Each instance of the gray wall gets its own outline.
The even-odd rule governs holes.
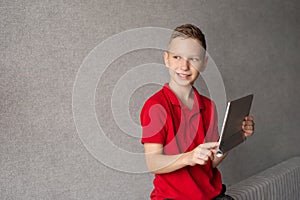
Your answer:
[[[252,92],[255,96],[252,112],[256,122],[256,134],[244,144],[231,152],[230,156],[220,166],[223,176],[224,182],[230,185],[289,158],[300,154],[299,143],[300,94],[299,41],[300,30],[299,23],[299,2],[295,0],[232,1],[202,0],[177,1],[173,0],[163,1],[42,1],[2,1],[0,3],[0,43],[1,61],[0,85],[1,89],[0,102],[1,107],[0,126],[0,199],[147,199],[152,187],[152,175],[147,173],[127,173],[104,165],[89,153],[80,139],[73,120],[72,101],[73,86],[77,72],[84,59],[93,48],[108,37],[129,29],[148,26],[167,28],[171,29],[182,23],[193,23],[201,27],[207,35],[208,50],[222,74],[228,98],[231,99]],[[110,108],[110,92],[119,78],[133,67],[145,63],[162,63],[161,51],[144,49],[124,55],[112,63],[98,83],[95,100],[97,116],[107,137],[117,146],[131,152],[143,152],[138,138],[126,136],[115,123]],[[158,84],[149,84],[134,93],[128,107],[133,120],[138,123],[140,107],[147,96],[159,88]],[[201,81],[196,84],[198,88],[204,87]]]

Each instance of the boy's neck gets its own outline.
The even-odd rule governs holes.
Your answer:
[[[189,100],[192,100],[194,96],[193,93],[193,89],[192,85],[182,86],[179,85],[171,81],[169,83],[170,90],[171,89],[181,101],[186,102]]]

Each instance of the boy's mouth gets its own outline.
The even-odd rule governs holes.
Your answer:
[[[181,78],[183,79],[187,79],[192,75],[190,74],[177,73],[175,73]]]

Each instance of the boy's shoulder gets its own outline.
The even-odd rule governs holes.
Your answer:
[[[209,107],[214,105],[213,99],[212,101],[210,98],[203,95],[199,93],[197,89],[194,87],[194,91],[196,92],[196,95],[200,101],[204,106],[204,107],[208,107],[209,105]]]
[[[203,95],[199,94],[200,98],[204,104],[205,105],[209,105],[214,104],[213,100],[212,100],[209,98]]]
[[[164,105],[166,102],[166,98],[163,90],[165,89],[161,88],[160,90],[155,93],[147,99],[144,105],[147,105],[151,104],[151,105],[155,104],[159,104]]]
[[[143,120],[143,119],[147,118],[148,115],[152,115],[149,113],[155,113],[155,115],[159,114],[163,116],[165,116],[166,112],[168,109],[168,103],[162,88],[162,89],[158,91],[148,98],[145,102],[142,108],[140,115],[142,122]]]

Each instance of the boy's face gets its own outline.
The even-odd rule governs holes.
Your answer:
[[[200,42],[192,38],[188,38],[178,37],[173,39],[170,43],[168,52],[164,52],[164,57],[165,65],[169,68],[170,78],[170,82],[173,82],[182,86],[186,86],[190,84],[192,85],[199,75],[199,73],[204,71],[207,63],[207,56],[205,56],[205,51]]]

